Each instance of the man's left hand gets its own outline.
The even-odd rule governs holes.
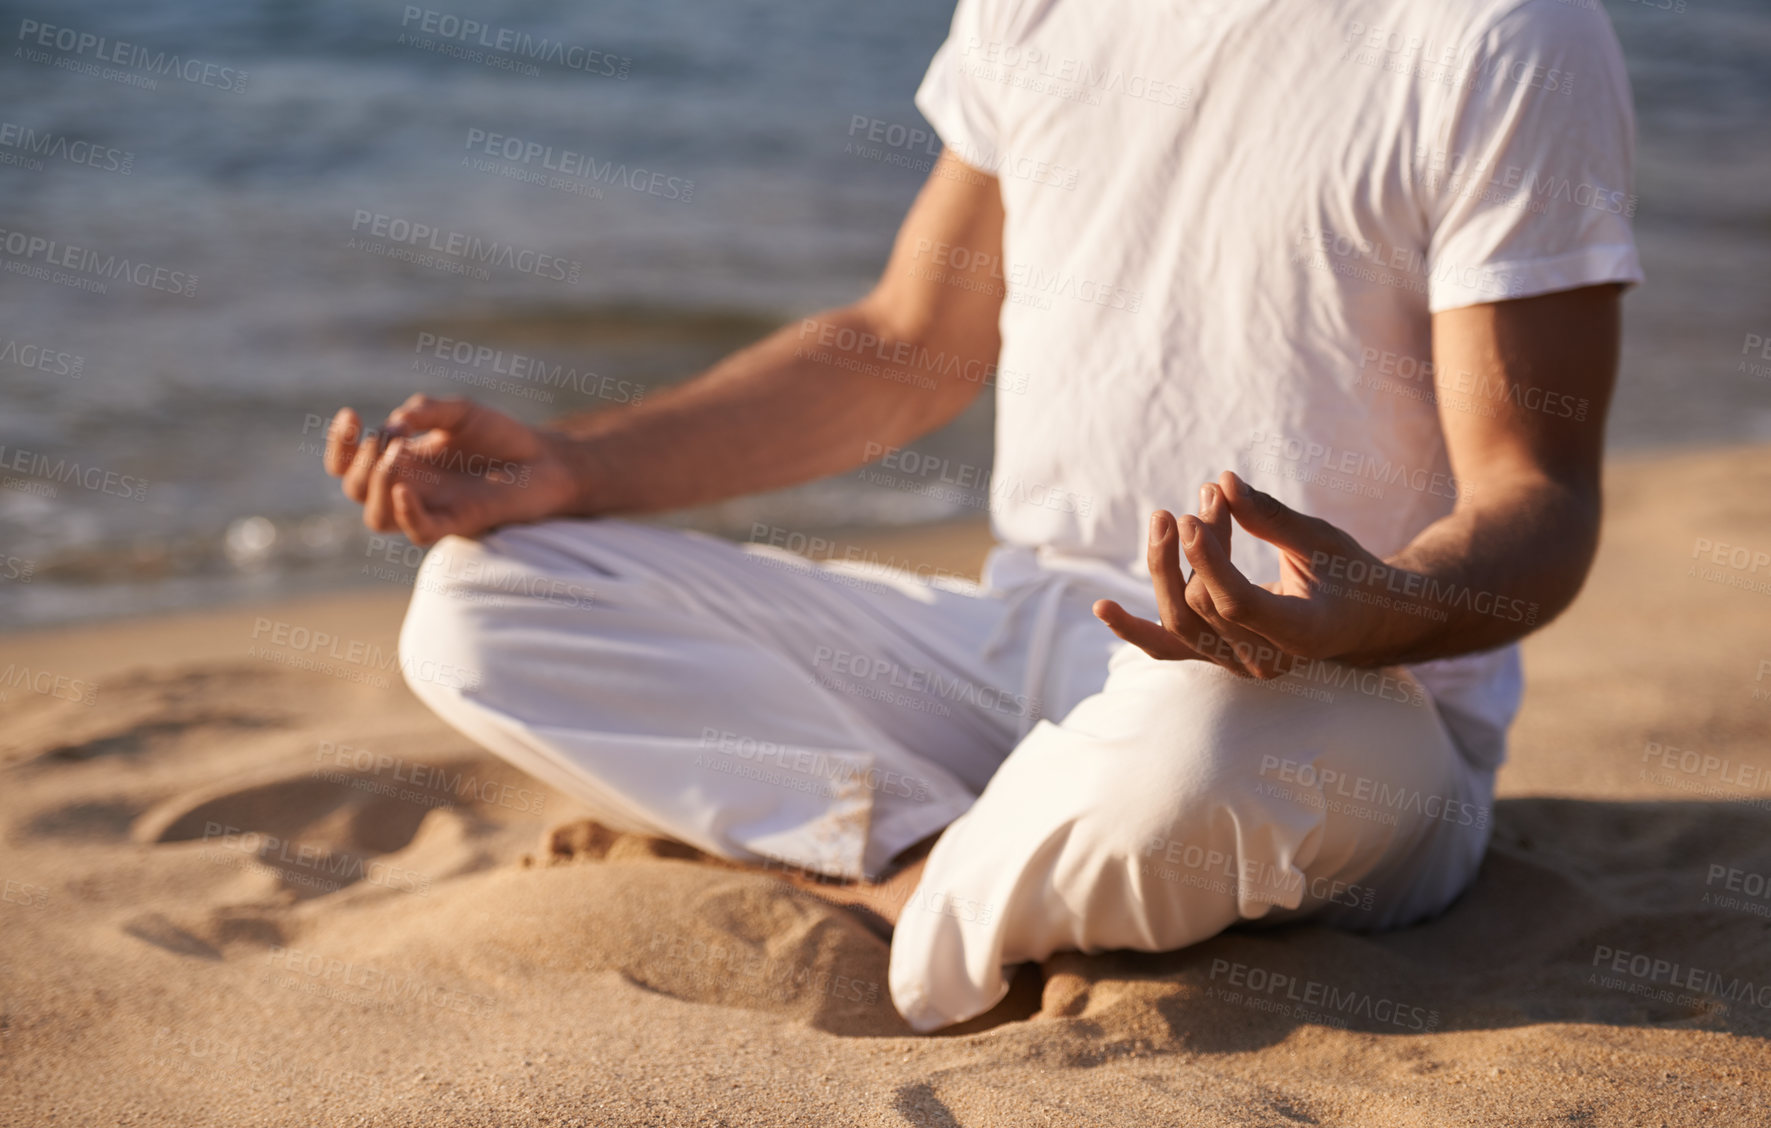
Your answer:
[[[1134,616],[1109,599],[1095,603],[1094,613],[1121,638],[1159,660],[1211,660],[1239,675],[1265,679],[1279,677],[1306,661],[1344,659],[1372,650],[1394,615],[1372,602],[1342,597],[1352,589],[1398,571],[1362,547],[1353,537],[1328,522],[1295,511],[1226,470],[1217,482],[1201,487],[1199,514],[1175,518],[1165,510],[1152,514],[1148,560],[1161,623]],[[1233,525],[1278,548],[1281,559],[1279,580],[1265,585],[1252,584],[1229,559]],[[1183,551],[1192,569],[1191,578],[1182,577],[1179,558]]]

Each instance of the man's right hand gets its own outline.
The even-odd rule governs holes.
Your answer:
[[[364,524],[378,532],[402,531],[415,545],[427,546],[447,535],[475,536],[500,525],[540,520],[570,512],[580,491],[567,452],[570,438],[538,429],[463,398],[436,399],[416,394],[390,414],[381,431],[365,433],[354,409],[342,407],[331,422],[323,461],[328,473],[342,479],[343,493],[364,506]]]

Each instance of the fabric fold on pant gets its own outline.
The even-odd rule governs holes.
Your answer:
[[[1173,950],[1204,940],[1237,923],[1300,918],[1336,908],[1344,921],[1380,928],[1406,914],[1440,910],[1463,889],[1479,865],[1487,827],[1442,817],[1449,811],[1466,813],[1482,790],[1425,695],[1404,670],[1389,675],[1400,701],[1360,693],[1326,704],[1198,662],[1159,662],[1129,647],[1116,654],[1105,687],[1056,723],[1043,720],[1017,747],[970,810],[938,842],[893,934],[889,981],[893,1001],[913,1028],[926,1032],[985,1013],[1005,996],[1013,964],[1044,959],[1056,951]],[[1344,801],[1330,786],[1349,781],[1360,802]]]
[[[1021,697],[1026,703],[1016,737],[1024,737],[1044,715],[1047,697],[1046,685],[1053,657],[1054,642],[1059,626],[1059,614],[1064,598],[1075,588],[1077,577],[1067,573],[1050,573],[1014,589],[1005,598],[1005,613],[999,625],[983,645],[982,652],[987,659],[1001,654],[1019,624],[1021,613],[1029,602],[1038,596],[1038,605],[1030,627],[1030,643],[1021,684]]]
[[[411,668],[439,659],[476,673],[459,686],[411,678],[413,691],[453,726],[621,828],[673,837],[722,857],[784,863],[851,880],[879,875],[895,853],[941,829],[965,810],[1014,741],[1013,719],[972,704],[1007,697],[1020,671],[1013,655],[976,661],[977,643],[1002,617],[999,602],[973,594],[935,590],[911,577],[849,576],[705,536],[614,521],[561,522],[503,530],[477,542],[449,537],[432,552],[419,576],[400,644]],[[861,668],[906,670],[948,689],[945,695],[837,676],[831,662],[852,649]]]

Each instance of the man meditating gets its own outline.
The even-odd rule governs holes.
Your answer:
[[[533,429],[474,402],[413,397],[370,433],[348,408],[335,418],[325,459],[372,526],[431,546],[402,635],[403,656],[472,669],[475,680],[409,678],[418,696],[468,736],[621,826],[671,837],[716,855],[871,882],[918,857],[892,938],[890,990],[905,1019],[924,1032],[986,1012],[1004,996],[1012,966],[1063,950],[1176,950],[1241,922],[1313,919],[1357,929],[1388,929],[1440,913],[1473,879],[1490,833],[1493,780],[1522,688],[1516,641],[1566,608],[1582,584],[1599,535],[1602,432],[1617,359],[1620,289],[1641,279],[1628,222],[1633,120],[1621,55],[1603,11],[1551,0],[963,0],[917,99],[946,145],[868,296],[785,327],[694,380],[638,404]],[[620,520],[848,472],[950,421],[987,385],[997,400],[991,551],[980,586],[836,564]]]

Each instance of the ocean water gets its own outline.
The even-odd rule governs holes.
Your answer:
[[[357,584],[411,582],[399,545],[371,540],[317,461],[321,422],[341,403],[377,417],[412,392],[473,395],[527,420],[622,402],[683,378],[784,320],[864,294],[935,151],[910,98],[951,14],[950,0],[896,0],[889,5],[770,0],[435,0],[264,0],[218,5],[189,0],[0,0],[0,229],[131,263],[128,278],[97,279],[91,271],[17,272],[43,258],[0,260],[0,630]],[[1628,298],[1626,356],[1611,438],[1615,449],[1771,439],[1771,362],[1748,354],[1752,338],[1771,339],[1771,14],[1761,0],[1608,2],[1630,63],[1639,123],[1637,232],[1650,282]],[[758,524],[797,531],[939,519],[982,512],[982,498],[885,489],[848,476],[670,518],[744,538]],[[416,226],[503,252],[476,275],[386,253]],[[988,466],[991,414],[984,402],[918,448],[973,466]],[[442,339],[544,362],[545,377],[437,358]],[[485,148],[573,155],[563,186],[530,181],[538,162],[485,158]],[[51,150],[34,154],[16,143],[25,129]],[[14,466],[64,468],[56,479]],[[865,144],[868,128],[896,144]]]

